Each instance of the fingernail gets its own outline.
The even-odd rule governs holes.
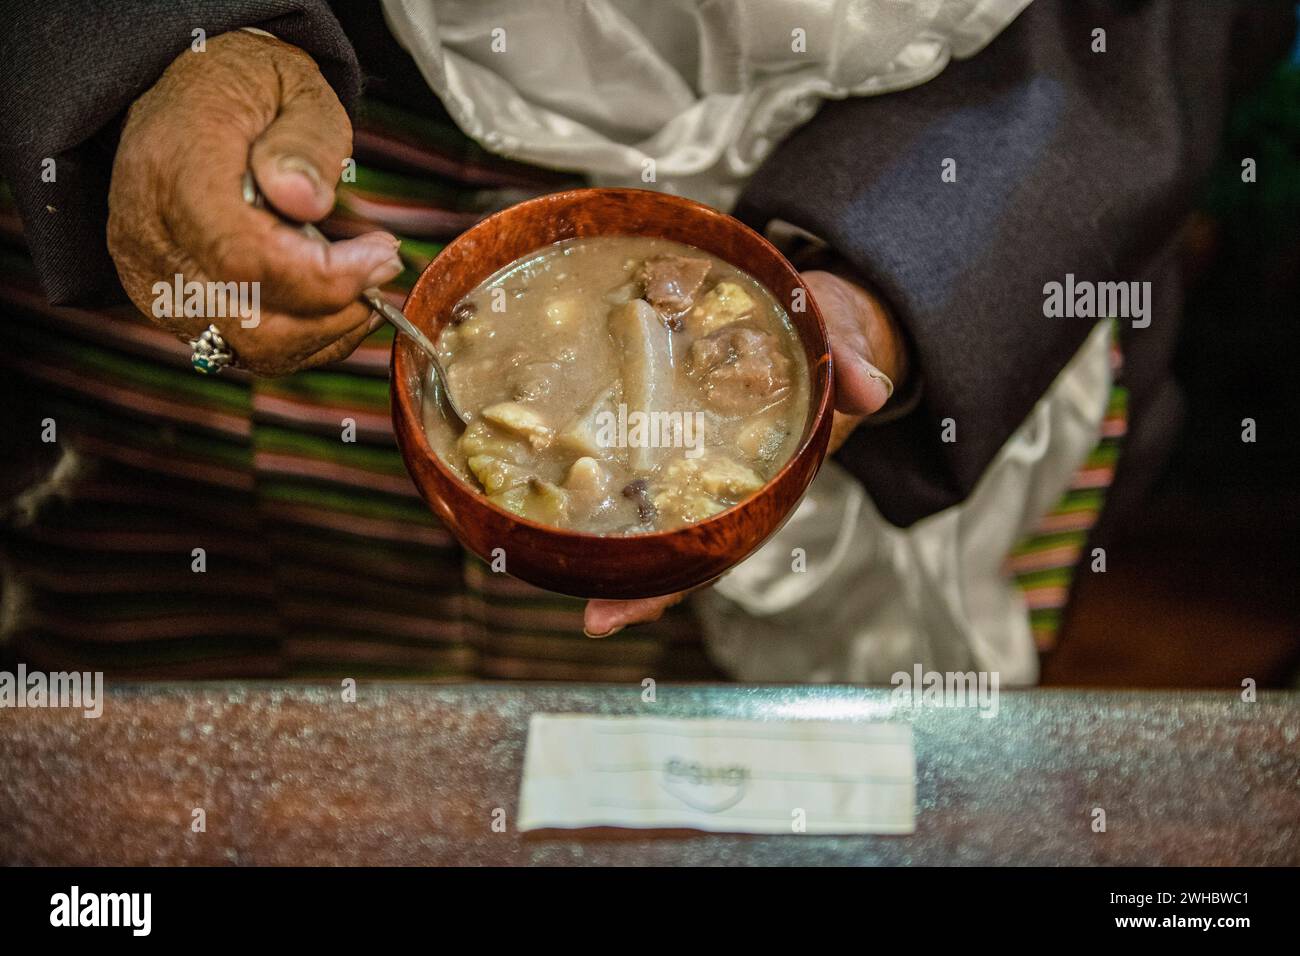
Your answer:
[[[370,320],[368,324],[368,332],[373,332],[385,321],[383,316],[377,312],[372,312]]]
[[[608,637],[617,633],[623,629],[622,625],[616,626],[602,633],[593,633],[584,627],[584,633],[587,637],[596,639]]]
[[[299,174],[304,176],[311,182],[313,189],[319,192],[324,188],[320,175],[313,165],[301,157],[293,155],[281,156],[277,163],[277,168],[282,172],[292,174]]]
[[[863,360],[863,365],[868,376],[880,382],[886,390],[887,398],[892,397],[894,390],[894,384],[889,376],[870,363]]]
[[[366,288],[382,285],[400,274],[405,269],[400,257],[394,256],[372,270],[366,281]]]

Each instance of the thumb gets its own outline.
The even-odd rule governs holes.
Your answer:
[[[351,153],[352,133],[350,121],[334,93],[309,57],[303,56],[279,62],[283,91],[278,115],[254,142],[251,149],[250,164],[260,190],[271,205],[281,213],[301,222],[314,222],[326,216],[334,205],[334,188],[341,174],[343,162]]]
[[[584,611],[584,631],[588,636],[597,638],[610,636],[629,625],[652,622],[659,619],[667,609],[681,602],[689,592],[680,592],[658,597],[623,601],[600,599],[595,599],[588,602]]]
[[[866,359],[858,349],[844,344],[838,345],[832,344],[832,350],[835,366],[835,406],[837,411],[860,418],[873,414],[881,409],[892,395],[894,388],[893,382],[887,375]]]
[[[872,414],[884,406],[893,393],[894,381],[881,365],[895,356],[893,326],[882,304],[864,289],[832,273],[809,270],[802,275],[825,319],[835,368],[836,410],[848,416],[860,417]]]

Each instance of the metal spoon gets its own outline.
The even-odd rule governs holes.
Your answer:
[[[411,338],[428,357],[433,374],[430,383],[443,416],[458,430],[463,430],[470,418],[456,404],[447,385],[448,380],[434,343],[405,316],[403,312],[385,299],[379,288],[373,287],[362,291],[361,299],[404,334]],[[242,183],[243,197],[250,205],[281,215],[265,199],[258,188],[251,171],[245,171]],[[328,243],[328,239],[311,223],[297,224],[302,233],[310,238]],[[282,215],[286,222],[293,222]]]

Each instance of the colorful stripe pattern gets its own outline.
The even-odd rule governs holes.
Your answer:
[[[1104,505],[1107,490],[1112,483],[1127,423],[1127,390],[1122,383],[1122,357],[1117,334],[1112,337],[1111,359],[1113,382],[1098,444],[1075,474],[1060,502],[1041,519],[1035,531],[1015,548],[1008,562],[1008,568],[1023,593],[1035,642],[1041,653],[1055,648],[1063,610],[1069,597],[1072,580],[1082,558],[1088,558],[1082,566],[1091,566],[1091,557],[1082,555],[1085,543]]]
[[[45,301],[23,246],[20,222],[6,193],[0,195],[0,361],[19,405],[13,421],[45,468],[26,477],[37,482],[63,456],[50,482],[17,498],[3,524],[3,615],[0,634],[24,660],[47,668],[90,667],[141,678],[363,675],[448,680],[472,679],[609,680],[716,678],[685,605],[660,622],[602,641],[589,640],[581,632],[582,602],[548,593],[491,571],[461,549],[421,502],[395,449],[388,409],[389,328],[378,329],[348,360],[274,381],[231,372],[218,379],[195,376],[188,366],[189,347],[127,307],[104,310],[52,307]],[[369,102],[356,132],[357,179],[340,188],[338,206],[322,228],[336,238],[382,227],[400,236],[408,269],[385,290],[399,304],[416,276],[450,238],[492,210],[574,183],[554,174],[502,160],[481,150],[453,127]],[[1108,437],[1043,531],[1015,557],[1039,635],[1049,635],[1068,591],[1068,566],[1097,514],[1123,424],[1121,403]],[[44,445],[37,439],[47,418],[55,422],[57,441]],[[355,421],[355,442],[341,441],[344,419]]]

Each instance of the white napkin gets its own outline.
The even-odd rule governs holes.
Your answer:
[[[644,828],[684,827],[717,832],[848,834],[906,834],[914,831],[915,767],[911,724],[897,722],[793,721],[755,721],[536,714],[530,723],[518,819],[519,830],[605,826]]]

